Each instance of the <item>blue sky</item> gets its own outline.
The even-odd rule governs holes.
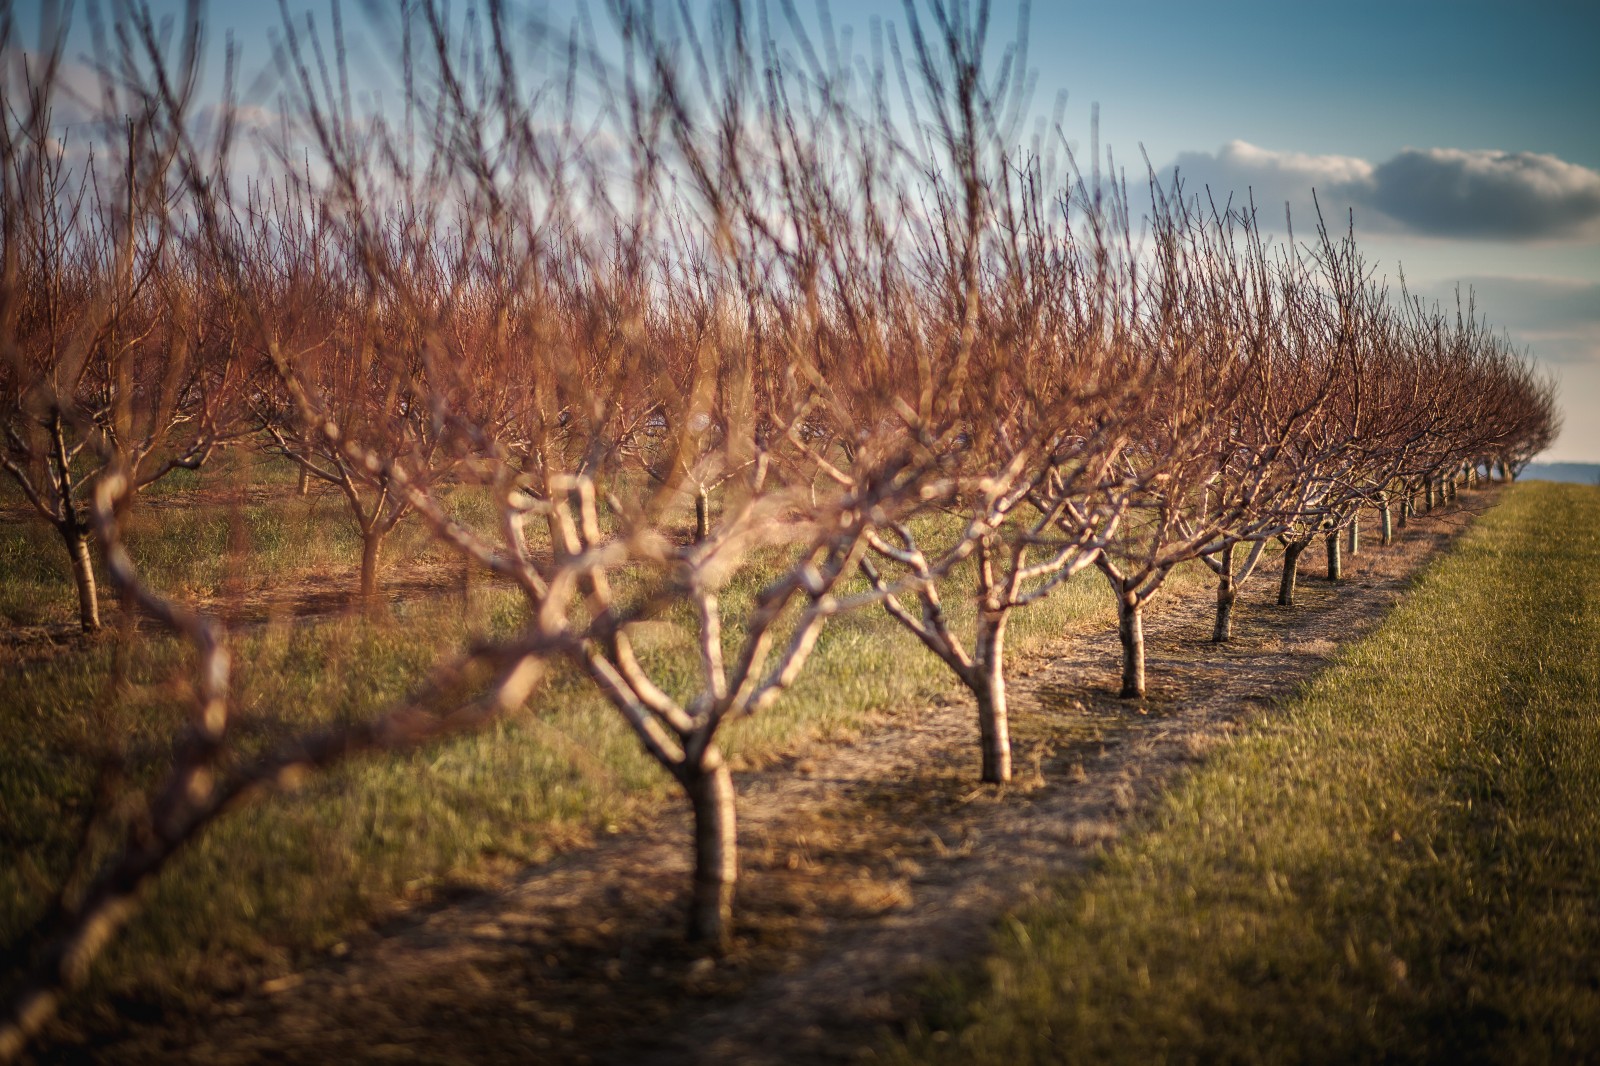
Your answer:
[[[1308,232],[1311,188],[1332,212],[1355,209],[1357,236],[1382,273],[1392,278],[1402,263],[1413,291],[1449,299],[1458,284],[1475,288],[1481,309],[1561,381],[1565,429],[1546,459],[1600,462],[1600,61],[1600,3],[1486,2],[1482,0],[1343,0],[1338,4],[1132,0],[1118,3],[1035,0],[1028,29],[1028,62],[1039,78],[1034,103],[1043,112],[1065,91],[1067,135],[1087,143],[1091,103],[1100,105],[1102,139],[1130,169],[1140,167],[1140,148],[1163,171],[1177,163],[1190,184],[1254,191],[1266,217],[1279,218],[1286,198],[1296,207],[1297,231]],[[247,72],[268,63],[268,40],[280,24],[276,3],[213,4],[208,13],[214,45],[230,30],[243,48]],[[854,27],[861,47],[873,20],[904,24],[901,0],[853,0],[830,4],[834,24]],[[571,0],[533,3],[555,27],[568,24],[577,6]],[[995,2],[996,38],[1015,34],[1016,5]],[[327,4],[289,0],[289,10],[327,25]],[[346,24],[359,24],[360,2],[346,4]],[[604,23],[604,3],[594,2],[591,17]]]

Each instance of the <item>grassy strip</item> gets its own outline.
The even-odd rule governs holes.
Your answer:
[[[360,762],[321,778],[296,796],[277,796],[220,824],[162,875],[141,915],[96,972],[101,993],[164,1000],[249,982],[334,943],[355,925],[451,886],[482,884],[660,807],[673,787],[586,682],[559,673],[532,701],[530,713],[411,755]],[[184,712],[187,650],[167,637],[144,633],[126,659],[124,685],[113,684],[117,637],[18,664],[0,688],[0,753],[0,946],[12,941],[35,920],[69,866],[106,752],[131,750],[135,785],[155,775]],[[474,590],[471,610],[451,593],[395,602],[385,624],[341,615],[243,625],[234,636],[236,726],[246,751],[318,722],[366,717],[410,689],[434,662],[476,633],[518,625],[523,608],[508,590],[487,585]],[[310,580],[352,588],[359,549],[338,500],[273,493],[265,501],[225,505],[183,499],[202,487],[197,478],[140,513],[131,548],[150,580],[180,596],[227,596],[230,581],[247,588]],[[954,691],[947,671],[879,610],[843,617],[827,629],[801,682],[774,709],[730,729],[724,746],[737,765],[758,765],[810,738],[848,733],[878,713]],[[74,601],[59,546],[35,523],[0,524],[0,559],[24,560],[0,596],[15,623],[69,623]],[[1102,581],[1092,572],[1014,619],[1011,647],[1022,654],[1079,627],[1112,625],[1114,618]],[[698,661],[682,618],[668,617],[644,627],[640,650],[671,690],[689,685]],[[730,615],[747,609],[763,575],[750,566],[723,593]],[[408,532],[394,558],[442,551]],[[970,624],[971,606],[957,597],[951,608],[957,624]],[[1197,567],[1178,583],[1204,580]]]
[[[1600,491],[1579,485],[1522,485],[1476,525],[1375,634],[1349,648],[1282,713],[1242,736],[1165,799],[1145,830],[1114,848],[1093,875],[1011,920],[981,985],[954,980],[935,999],[927,1027],[897,1052],[903,1060],[1014,1063],[1068,1061],[1546,1061],[1600,1056],[1600,554]]]

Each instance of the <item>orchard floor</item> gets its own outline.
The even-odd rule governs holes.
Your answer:
[[[351,938],[318,964],[191,1015],[125,1018],[100,1031],[58,1032],[35,1053],[38,1061],[245,1063],[294,1062],[564,1063],[845,1062],[867,1060],[916,1017],[927,976],[986,955],[998,920],[1058,879],[1083,870],[1133,825],[1158,792],[1240,727],[1290,696],[1342,643],[1367,633],[1404,594],[1412,577],[1495,497],[1491,488],[1413,522],[1388,549],[1370,534],[1336,586],[1323,579],[1320,547],[1304,558],[1299,608],[1276,608],[1277,571],[1268,568],[1243,588],[1230,646],[1210,644],[1212,602],[1203,594],[1160,600],[1148,621],[1150,694],[1142,701],[1118,700],[1116,634],[1078,638],[1010,664],[1016,779],[1006,787],[978,786],[975,723],[964,701],[903,708],[846,742],[818,743],[766,770],[739,775],[741,870],[735,947],[715,960],[694,954],[679,934],[690,860],[684,811],[675,807],[594,847],[528,870],[506,891],[460,898]]]

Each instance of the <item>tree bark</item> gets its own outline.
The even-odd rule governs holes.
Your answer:
[[[1360,548],[1360,528],[1358,519],[1352,519],[1348,533],[1348,552],[1351,557],[1359,556]]]
[[[1392,545],[1394,532],[1394,522],[1391,506],[1385,501],[1380,507],[1381,529],[1381,545],[1386,546]]]
[[[384,532],[375,531],[363,534],[363,545],[360,584],[361,599],[369,605],[374,605],[377,601],[379,589],[379,569]]]
[[[998,618],[980,618],[972,680],[978,708],[982,762],[981,780],[986,783],[1005,783],[1011,779],[1012,772],[1003,660],[1006,613],[996,612]]]
[[[1217,643],[1227,643],[1231,638],[1232,613],[1237,593],[1233,577],[1233,564],[1234,546],[1230,544],[1221,552],[1219,563],[1215,621],[1212,642]]]
[[[737,879],[737,837],[735,792],[731,774],[716,748],[709,748],[699,767],[686,770],[682,780],[693,811],[695,863],[687,939],[720,950],[726,947],[731,936],[733,896]]]
[[[1339,531],[1335,530],[1328,533],[1325,538],[1327,554],[1327,577],[1330,582],[1338,582],[1342,577],[1342,570],[1341,547]]]
[[[1294,597],[1299,556],[1310,542],[1290,542],[1285,547],[1283,561],[1283,571],[1280,583],[1278,602],[1279,606],[1292,607],[1295,603]]]
[[[697,488],[695,496],[695,537],[696,543],[702,542],[709,536],[709,501],[707,491],[703,488]]]
[[[1431,513],[1435,505],[1435,484],[1433,479],[1430,478],[1425,480],[1425,513]]]
[[[297,494],[303,497],[308,495],[311,483],[311,475],[308,469],[303,466],[299,467],[299,473],[297,489]]]
[[[1145,653],[1142,620],[1142,603],[1134,591],[1122,592],[1119,598],[1119,637],[1122,645],[1123,659],[1121,698],[1142,698],[1145,694]]]
[[[87,533],[80,529],[62,529],[61,533],[70,557],[71,567],[78,596],[81,628],[85,633],[93,633],[101,628],[96,582]]]

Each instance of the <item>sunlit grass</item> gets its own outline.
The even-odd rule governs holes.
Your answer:
[[[1095,873],[1007,922],[981,979],[952,979],[936,997],[924,1030],[897,1052],[902,1060],[997,1063],[1131,1061],[1579,1061],[1600,1055],[1600,548],[1600,491],[1582,486],[1526,485],[1513,489],[1418,586],[1378,631],[1347,649],[1288,707],[1245,734],[1164,799],[1143,830],[1114,847]]]

